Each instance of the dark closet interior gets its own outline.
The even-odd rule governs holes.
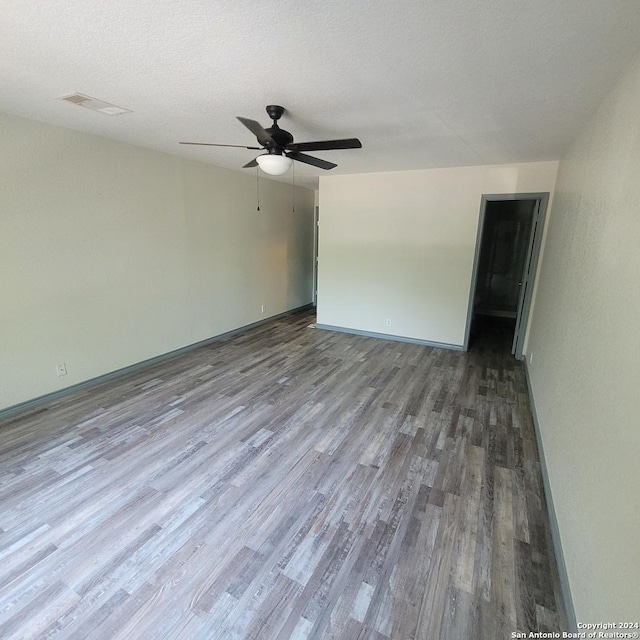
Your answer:
[[[471,340],[491,334],[510,348],[515,330],[523,271],[530,243],[533,216],[537,200],[529,200],[487,201],[482,233],[473,308],[473,318],[471,332]]]

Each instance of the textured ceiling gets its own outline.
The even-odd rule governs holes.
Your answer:
[[[0,16],[0,110],[235,169],[251,159],[256,152],[240,149],[178,146],[179,140],[255,145],[253,135],[234,118],[238,114],[270,125],[263,107],[279,103],[288,109],[280,123],[300,141],[356,136],[362,140],[363,149],[313,153],[339,165],[333,174],[560,159],[569,142],[640,47],[640,0],[405,0],[393,3],[388,0],[270,0],[49,0],[45,1],[3,0]],[[56,99],[77,91],[132,110],[130,114],[109,117]],[[314,187],[322,170],[296,163],[296,182]]]

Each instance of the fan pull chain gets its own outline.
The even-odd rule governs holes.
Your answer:
[[[292,165],[292,212],[295,213],[295,161]]]
[[[257,196],[257,212],[260,212],[260,197],[259,176],[259,167],[256,167],[256,176]]]

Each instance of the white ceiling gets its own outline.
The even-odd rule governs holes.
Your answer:
[[[280,123],[299,141],[360,137],[364,149],[312,153],[339,165],[332,173],[366,172],[560,159],[569,142],[640,48],[640,0],[346,0],[86,0],[3,0],[0,12],[0,110],[235,169],[251,159],[256,152],[238,149],[178,146],[180,139],[254,146],[256,138],[235,119],[236,114],[270,125],[264,106],[278,103],[288,109]],[[130,114],[109,117],[56,99],[77,91],[132,110]],[[322,170],[296,163],[296,182],[314,187]]]

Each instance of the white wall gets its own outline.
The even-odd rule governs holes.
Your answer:
[[[529,339],[530,376],[569,580],[578,622],[640,621],[640,287],[640,61],[639,57],[561,162]]]
[[[296,189],[296,212],[292,212],[292,186],[261,179],[261,213],[256,212],[256,173],[230,171],[98,137],[11,116],[0,114],[0,408],[4,408],[219,334],[312,301],[313,190]],[[57,378],[56,363],[67,364],[68,376]]]
[[[394,335],[453,345],[463,345],[478,224],[482,194],[549,192],[553,190],[558,162],[546,162],[497,166],[487,166],[321,177],[319,198],[320,214],[318,324]]]

